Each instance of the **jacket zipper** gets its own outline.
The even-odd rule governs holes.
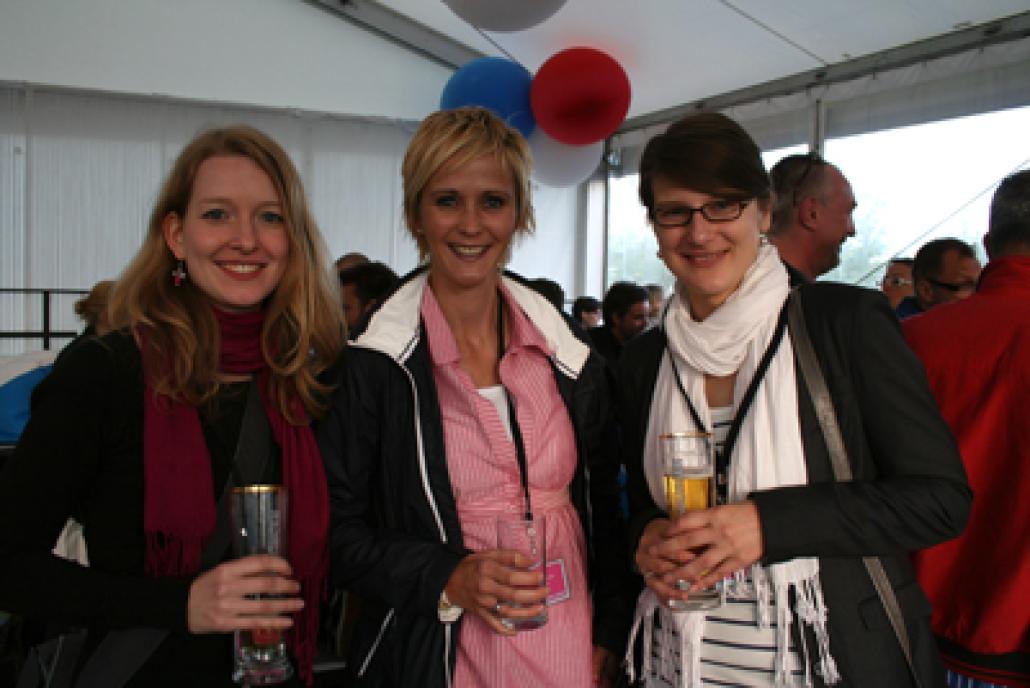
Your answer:
[[[378,635],[362,664],[358,673],[358,677],[363,677],[377,649],[394,614],[394,610],[390,608],[382,624]]]

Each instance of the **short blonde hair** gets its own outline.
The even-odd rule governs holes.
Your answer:
[[[417,243],[421,259],[425,260],[429,254],[425,238],[418,232],[420,203],[423,192],[434,175],[445,166],[462,166],[488,155],[496,156],[504,169],[512,175],[515,191],[516,231],[530,233],[536,224],[531,201],[530,178],[532,163],[529,147],[523,136],[490,111],[479,106],[434,112],[422,122],[409,144],[402,165],[404,200],[404,210],[408,231]]]
[[[266,315],[262,333],[262,352],[271,372],[271,391],[284,415],[293,423],[303,422],[290,403],[298,397],[309,415],[318,416],[324,410],[327,387],[316,377],[334,361],[343,344],[343,327],[339,293],[321,235],[310,211],[297,169],[281,146],[262,132],[244,124],[204,131],[181,151],[162,187],[152,213],[142,247],[116,283],[110,298],[109,312],[112,327],[145,332],[144,368],[154,390],[197,406],[212,398],[219,388],[219,328],[206,296],[189,278],[176,288],[170,276],[177,262],[164,240],[162,225],[169,213],[185,216],[200,164],[214,156],[237,155],[249,158],[268,175],[280,199],[289,245],[287,264],[280,281],[266,301]]]

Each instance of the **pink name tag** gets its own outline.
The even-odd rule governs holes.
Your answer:
[[[563,558],[555,560],[551,560],[547,562],[545,572],[546,582],[549,592],[547,599],[547,605],[554,605],[569,599],[571,595],[568,578]]]

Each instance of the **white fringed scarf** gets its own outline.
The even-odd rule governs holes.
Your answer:
[[[706,429],[712,428],[704,387],[704,375],[724,376],[737,372],[733,407],[737,408],[776,329],[779,314],[789,292],[787,274],[774,247],[764,244],[736,291],[701,323],[692,319],[684,290],[678,285],[665,314],[664,328],[685,388]],[[799,423],[793,348],[785,334],[740,428],[728,473],[729,502],[743,501],[753,491],[808,483]],[[756,563],[749,568],[757,599],[757,626],[768,629],[772,607],[776,615],[775,686],[793,686],[790,671],[790,587],[797,598],[794,611],[798,619],[812,628],[817,640],[817,671],[827,685],[841,680],[830,651],[825,608],[819,578],[818,559],[798,558],[767,566]],[[651,644],[655,612],[661,614],[661,675],[672,676],[671,627],[678,629],[680,640],[680,688],[700,688],[700,658],[705,612],[673,612],[661,606],[655,593],[646,587],[638,600],[627,662],[631,680],[635,677],[632,659],[633,638],[644,626],[643,677],[648,679],[651,669]],[[662,433],[698,430],[678,386],[668,356],[663,356],[651,405],[643,456],[644,470],[654,503],[665,504],[657,437]],[[811,665],[805,645],[806,686],[812,686]],[[742,585],[747,577],[742,570],[729,585]]]

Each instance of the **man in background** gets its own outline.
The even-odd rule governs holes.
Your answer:
[[[601,304],[596,298],[588,296],[580,296],[573,302],[572,316],[582,325],[585,330],[589,330],[597,326],[601,319]]]
[[[553,280],[541,277],[528,280],[529,286],[547,299],[555,308],[560,313],[564,312],[565,293],[560,284]]]
[[[648,323],[647,327],[653,327],[658,322],[665,299],[665,293],[663,287],[657,284],[646,284],[645,288],[648,294],[649,308]]]
[[[915,554],[916,576],[933,605],[932,624],[949,675],[948,686],[1030,685],[1030,479],[1030,298],[1030,169],[1005,178],[993,197],[988,231],[984,241],[989,258],[977,291],[963,300],[950,302],[901,323],[907,340],[924,365],[941,412],[956,437],[975,497],[966,529],[958,538]]]
[[[914,262],[912,258],[892,258],[887,265],[885,273],[881,283],[881,289],[886,296],[892,309],[896,309],[903,299],[914,294],[912,274],[912,267]]]
[[[602,304],[603,324],[590,330],[589,333],[596,349],[612,364],[619,360],[623,345],[644,330],[647,325],[650,306],[646,289],[634,283],[621,281],[613,284],[606,293]]]
[[[369,263],[371,259],[359,252],[351,252],[341,255],[335,262],[335,266],[337,273],[360,264]]]
[[[338,272],[341,289],[341,297],[349,338],[353,339],[363,330],[372,311],[394,288],[398,280],[397,275],[385,264],[377,261],[358,264]]]
[[[842,245],[855,231],[852,213],[857,205],[850,184],[839,169],[814,153],[787,156],[778,162],[770,172],[775,195],[769,238],[776,247],[788,270],[791,286],[813,280],[839,265]]]
[[[967,298],[975,291],[981,270],[981,266],[972,247],[968,244],[956,238],[941,238],[925,243],[917,252],[912,267],[914,295],[902,299],[896,309],[897,316],[902,319],[924,312],[936,306]]]

